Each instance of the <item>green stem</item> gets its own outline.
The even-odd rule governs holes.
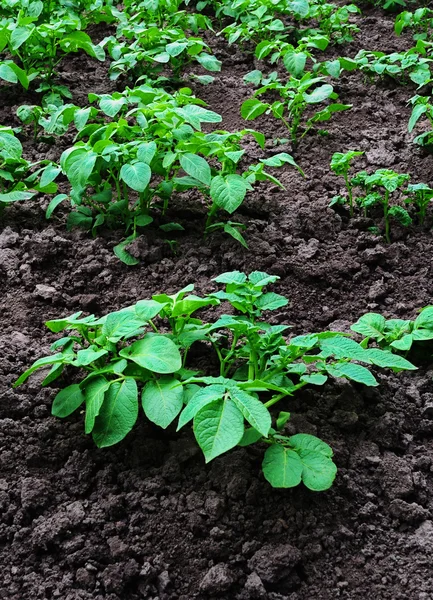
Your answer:
[[[218,207],[213,203],[208,213],[208,214],[205,226],[205,231],[211,226],[213,219],[218,209]]]
[[[387,189],[385,193],[384,203],[384,207],[385,229],[385,238],[388,244],[389,242],[390,244],[390,232],[389,217],[388,213],[389,205],[389,192]]]
[[[346,172],[343,176],[345,181],[346,187],[348,191],[349,201],[350,211],[350,215],[352,218],[354,213],[353,202],[353,197],[352,188],[348,178],[348,174]]]

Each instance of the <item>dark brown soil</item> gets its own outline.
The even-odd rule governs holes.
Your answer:
[[[369,309],[390,317],[413,318],[418,308],[433,302],[431,215],[426,228],[395,229],[390,246],[367,230],[374,222],[328,209],[330,198],[341,190],[341,183],[328,169],[333,151],[366,150],[360,168],[390,168],[411,174],[413,182],[433,183],[433,160],[415,147],[406,127],[410,111],[405,103],[416,90],[387,81],[367,84],[359,74],[349,74],[336,83],[342,101],[354,107],[326,124],[328,136],[312,133],[303,140],[295,157],[306,174],[305,180],[290,167],[278,171],[286,190],[264,185],[247,202],[237,217],[248,224],[248,253],[229,238],[216,236],[202,240],[205,211],[178,204],[173,214],[186,228],[178,238],[177,255],[155,232],[137,242],[133,250],[141,259],[140,265],[130,269],[116,259],[111,250],[122,234],[114,231],[92,240],[85,232],[66,232],[63,217],[47,224],[42,213],[48,200],[17,205],[6,210],[0,235],[1,327],[0,338],[0,597],[9,600],[61,599],[66,600],[182,600],[214,598],[256,600],[431,600],[433,596],[433,414],[432,363],[411,374],[379,375],[381,386],[371,390],[339,381],[323,389],[310,390],[286,405],[294,415],[288,430],[317,434],[334,447],[339,472],[333,489],[317,495],[301,487],[288,491],[272,490],[260,474],[261,449],[239,449],[206,465],[189,431],[179,435],[150,427],[143,419],[123,443],[111,449],[98,450],[84,433],[80,416],[62,421],[49,416],[55,389],[41,389],[38,375],[16,391],[10,385],[33,360],[47,353],[53,338],[42,325],[45,321],[80,309],[103,314],[162,290],[172,292],[193,281],[200,293],[212,289],[211,278],[224,271],[263,269],[282,277],[275,290],[288,296],[292,303],[273,318],[293,325],[296,334],[332,327],[343,329]],[[224,117],[223,128],[243,128],[238,107],[250,92],[240,78],[255,67],[253,59],[217,42],[224,68],[213,85],[196,90]],[[341,52],[351,56],[361,47],[386,51],[408,46],[410,39],[393,37],[391,17],[369,10],[361,20],[362,34]],[[100,66],[78,57],[64,65],[63,81],[72,86],[75,101],[85,103],[88,91],[104,92],[115,89]],[[3,88],[1,123],[17,125],[12,113],[28,96],[13,97]],[[25,142],[26,156],[58,158],[63,142],[50,146]],[[267,117],[254,124],[270,138],[286,135]],[[247,161],[261,156],[253,143],[247,147]],[[270,144],[266,156],[279,150]]]

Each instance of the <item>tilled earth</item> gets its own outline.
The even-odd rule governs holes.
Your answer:
[[[227,237],[202,238],[206,210],[189,197],[178,200],[170,215],[186,228],[177,238],[177,253],[155,232],[137,241],[131,251],[142,260],[137,267],[127,268],[111,252],[122,233],[109,231],[94,240],[85,232],[65,231],[65,214],[48,223],[43,218],[48,199],[13,206],[4,213],[0,236],[1,315],[0,351],[0,597],[9,600],[61,599],[66,600],[179,600],[218,598],[242,600],[365,600],[431,600],[433,596],[433,409],[432,364],[426,361],[416,373],[377,374],[381,386],[369,389],[342,381],[306,391],[286,404],[293,416],[287,431],[317,434],[333,446],[339,471],[334,487],[326,493],[315,494],[301,487],[288,491],[272,490],[260,474],[262,448],[238,449],[206,466],[189,430],[179,434],[154,428],[142,419],[131,434],[116,448],[98,450],[84,433],[81,416],[61,421],[49,415],[55,388],[41,389],[39,375],[14,391],[10,385],[33,360],[47,353],[54,338],[44,327],[44,321],[80,310],[102,314],[162,291],[172,292],[193,281],[200,294],[214,289],[211,278],[226,270],[266,270],[282,277],[273,289],[290,297],[290,305],[272,316],[275,322],[291,323],[295,334],[330,328],[344,330],[364,312],[374,310],[388,317],[413,318],[419,308],[433,302],[431,215],[425,228],[394,229],[391,245],[368,231],[375,222],[328,209],[329,200],[343,188],[328,167],[333,151],[365,150],[359,169],[389,168],[411,174],[413,182],[433,183],[433,159],[415,147],[406,127],[410,112],[406,102],[416,91],[387,80],[370,83],[357,73],[344,76],[335,84],[341,100],[354,106],[326,124],[328,135],[308,134],[300,145],[295,157],[306,174],[305,179],[290,166],[277,172],[286,189],[264,185],[250,197],[236,218],[248,224],[249,252]],[[238,108],[251,91],[242,81],[242,75],[259,66],[249,54],[242,54],[214,40],[224,68],[213,85],[196,90],[224,118],[222,128],[244,128]],[[362,31],[353,44],[337,50],[352,57],[361,47],[389,51],[410,46],[410,38],[394,38],[392,18],[368,10],[360,21]],[[78,56],[64,65],[63,81],[72,87],[75,102],[85,103],[87,91],[113,91],[105,69]],[[27,158],[56,158],[72,139],[67,137],[54,146],[23,139]],[[13,113],[29,96],[14,97],[3,87],[1,123],[18,125]],[[285,135],[268,116],[253,125],[270,139]],[[247,147],[246,160],[253,161],[264,154],[252,143]],[[289,149],[268,145],[265,155]]]

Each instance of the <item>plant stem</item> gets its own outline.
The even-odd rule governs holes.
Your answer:
[[[346,187],[348,191],[349,201],[350,211],[350,215],[352,219],[354,213],[353,204],[353,197],[352,188],[348,178],[348,174],[346,172],[343,176],[345,181]]]
[[[385,230],[385,238],[388,244],[389,243],[390,243],[389,220],[388,210],[389,206],[389,191],[387,190],[385,191],[384,206]]]

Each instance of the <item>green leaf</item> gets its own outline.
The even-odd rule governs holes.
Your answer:
[[[99,448],[111,446],[121,441],[130,431],[136,422],[138,415],[138,396],[137,385],[134,378],[129,377],[120,382],[116,381],[112,382],[109,388],[106,392],[103,404],[95,421],[95,425],[93,431],[93,438],[96,444]]]
[[[366,368],[360,365],[348,362],[346,363],[338,363],[333,365],[328,369],[329,373],[335,377],[341,377],[349,379],[368,386],[378,386],[379,384],[371,372]]]
[[[137,236],[136,234],[132,234],[115,246],[113,247],[113,251],[116,256],[125,264],[129,266],[133,266],[139,264],[139,260],[131,255],[125,248],[130,245],[136,238]]]
[[[365,355],[366,351],[358,343],[351,339],[341,336],[336,336],[332,338],[327,338],[319,340],[319,344],[323,352],[328,355],[332,355],[339,359],[343,358],[363,361],[368,363],[368,357]]]
[[[248,446],[257,442],[258,441],[263,437],[261,433],[252,427],[245,429],[244,434],[238,445],[242,447]]]
[[[150,164],[156,153],[157,149],[156,142],[153,141],[149,142],[145,142],[141,144],[138,148],[137,153],[137,157],[140,162],[150,165]]]
[[[65,388],[58,393],[55,398],[52,405],[52,415],[62,418],[69,416],[71,414],[82,405],[85,400],[85,397],[81,390],[79,384],[74,384]]]
[[[372,363],[383,368],[388,368],[400,370],[415,370],[418,368],[404,358],[398,355],[388,351],[384,351],[377,349],[369,349],[365,351],[368,358]]]
[[[385,338],[383,334],[385,327],[386,321],[384,317],[377,313],[365,313],[356,323],[351,326],[351,330],[352,330],[368,338],[372,338],[380,341]]]
[[[13,387],[17,387],[26,381],[30,375],[38,369],[41,368],[59,363],[63,363],[67,361],[67,359],[64,354],[60,353],[55,354],[50,356],[40,358],[33,363],[33,365],[22,374],[13,385]]]
[[[132,164],[124,164],[120,171],[120,178],[132,189],[138,192],[144,192],[150,182],[151,176],[151,170],[148,164],[141,162],[137,162]]]
[[[101,111],[108,116],[113,118],[119,113],[122,108],[127,102],[126,98],[122,97],[118,98],[115,98],[111,96],[102,97],[102,98],[99,104]]]
[[[270,275],[264,272],[258,271],[254,271],[249,274],[248,279],[252,284],[261,288],[265,286],[276,282],[280,277],[275,275]]]
[[[78,148],[67,155],[63,154],[61,158],[61,164],[72,186],[81,190],[87,186],[89,178],[93,171],[98,156],[95,152],[82,148]]]
[[[32,34],[35,28],[32,24],[31,26],[23,27],[19,26],[15,28],[12,32],[10,39],[10,46],[12,50],[16,51]]]
[[[77,358],[73,361],[71,363],[73,366],[78,367],[86,366],[96,361],[100,358],[108,353],[108,350],[100,349],[96,346],[91,346],[91,347],[80,350],[77,353]]]
[[[259,297],[256,301],[256,306],[261,310],[275,310],[284,306],[288,305],[289,302],[287,298],[273,292],[269,292]]]
[[[218,60],[215,56],[206,53],[202,53],[196,56],[196,60],[207,70],[213,72],[217,72],[221,71],[222,62]]]
[[[46,167],[43,172],[39,183],[40,189],[45,187],[55,180],[61,171],[61,167],[57,165],[51,164]]]
[[[214,306],[219,304],[219,301],[215,298],[201,298],[194,295],[190,295],[175,303],[172,312],[172,317],[178,317],[182,315],[189,316],[197,310],[204,307],[209,306]]]
[[[232,272],[227,272],[220,275],[213,279],[214,282],[225,284],[242,284],[246,282],[247,278],[245,274],[238,271],[234,271]]]
[[[233,174],[225,177],[217,176],[212,179],[210,190],[211,197],[215,204],[220,208],[222,208],[231,214],[241,205],[245,197],[248,187],[248,185],[244,178],[238,175]]]
[[[290,418],[291,414],[291,413],[283,411],[281,411],[276,421],[276,430],[281,431]]]
[[[333,86],[329,84],[324,84],[316,88],[315,88],[311,94],[304,93],[304,99],[308,104],[312,104],[319,103],[330,97],[333,92]]]
[[[119,354],[123,357],[133,361],[140,366],[151,371],[162,374],[174,373],[180,369],[182,365],[181,356],[178,348],[170,339],[160,334],[147,334],[144,338],[133,343],[132,345],[121,350]]]
[[[302,375],[300,379],[305,382],[310,384],[313,385],[321,386],[325,384],[328,379],[328,377],[327,376],[320,373],[310,373],[312,374]]]
[[[237,445],[243,437],[244,429],[244,418],[232,399],[214,401],[203,408],[195,415],[193,428],[196,439],[205,456],[206,463],[223,453],[231,449]]]
[[[209,165],[205,159],[197,155],[190,153],[186,153],[180,155],[179,161],[182,168],[186,173],[195,179],[208,186],[211,184],[211,170]]]
[[[127,336],[138,335],[140,332],[143,324],[141,320],[136,319],[131,312],[120,312],[115,312],[108,315],[102,327],[101,335],[106,337],[110,342],[117,343],[123,338]]]
[[[289,488],[294,487],[300,484],[303,470],[303,465],[299,456],[295,451],[278,444],[274,444],[266,450],[262,465],[263,473],[268,482],[275,488]]]
[[[23,201],[31,199],[32,197],[36,195],[35,192],[13,191],[6,193],[0,193],[0,204],[3,203],[7,204],[12,203],[18,201]]]
[[[270,413],[263,403],[253,396],[242,390],[236,387],[230,388],[230,396],[236,405],[250,425],[260,432],[263,437],[268,437],[272,422]]]
[[[203,408],[212,402],[222,399],[226,390],[225,386],[218,384],[213,384],[204,388],[200,388],[192,397],[182,412],[179,419],[177,430],[178,431],[185,425],[194,418],[197,413]]]
[[[104,400],[105,394],[111,383],[101,376],[97,376],[92,378],[86,385],[84,391],[86,405],[85,424],[85,433],[90,434],[93,430],[95,424],[95,420],[99,413]]]
[[[253,120],[265,113],[269,106],[256,99],[248,99],[242,104],[241,109],[241,115],[243,119],[248,120]]]
[[[296,450],[309,450],[320,453],[329,458],[333,456],[333,451],[331,447],[322,440],[313,435],[300,433],[301,434],[296,434],[290,437],[289,440],[290,445]]]
[[[291,76],[298,77],[303,73],[305,69],[306,61],[308,57],[307,53],[290,51],[284,55],[283,60],[284,65]]]
[[[423,328],[433,330],[433,306],[429,306],[422,309],[422,310],[416,319],[414,323],[414,329]]]
[[[323,491],[328,489],[331,487],[337,472],[337,468],[332,459],[326,456],[322,453],[309,450],[299,450],[299,456],[303,466],[302,477],[302,481],[306,487],[313,491]]]
[[[183,387],[178,380],[171,377],[163,377],[159,379],[149,381],[144,388],[142,395],[142,403],[143,409],[148,419],[164,429],[168,427],[181,411],[183,404]]]
[[[148,321],[153,318],[160,313],[166,304],[164,303],[157,302],[154,300],[141,300],[136,303],[134,310],[137,316],[141,321]]]

